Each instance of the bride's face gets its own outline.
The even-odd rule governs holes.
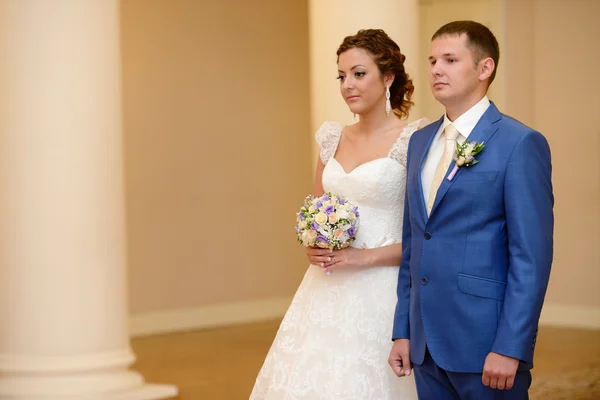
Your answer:
[[[385,108],[385,86],[382,75],[373,60],[370,54],[365,50],[358,48],[352,48],[340,54],[338,58],[338,78],[340,81],[340,91],[351,112],[355,114],[363,114],[367,113],[375,107],[380,107],[383,111]]]

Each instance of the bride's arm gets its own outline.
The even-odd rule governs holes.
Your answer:
[[[338,268],[365,268],[379,266],[399,266],[402,258],[402,244],[393,244],[391,245],[370,249],[359,249],[350,247],[340,250],[333,250],[333,260],[324,266],[326,270],[334,270]]]
[[[322,176],[324,168],[324,165],[320,158],[318,158],[317,163],[315,175],[315,179],[313,185],[313,189],[312,194],[315,196],[320,196],[324,194],[324,190],[322,184]]]

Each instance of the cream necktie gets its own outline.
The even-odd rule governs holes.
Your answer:
[[[445,128],[443,133],[445,140],[445,147],[444,152],[439,162],[432,181],[427,204],[427,213],[430,214],[439,188],[446,174],[448,168],[453,159],[453,157],[456,147],[456,141],[460,133],[451,123]]]

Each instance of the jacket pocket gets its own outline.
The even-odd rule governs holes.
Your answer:
[[[459,273],[458,276],[458,286],[460,291],[466,294],[486,298],[495,299],[501,301],[505,300],[504,299],[506,288],[506,282],[499,281],[497,280]]]

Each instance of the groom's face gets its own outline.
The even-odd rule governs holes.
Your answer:
[[[429,59],[430,67],[429,81],[432,92],[435,98],[446,107],[468,101],[478,90],[480,83],[480,74],[473,57],[473,52],[469,47],[467,42],[468,38],[465,34],[459,35],[444,35],[436,38],[432,41]]]

